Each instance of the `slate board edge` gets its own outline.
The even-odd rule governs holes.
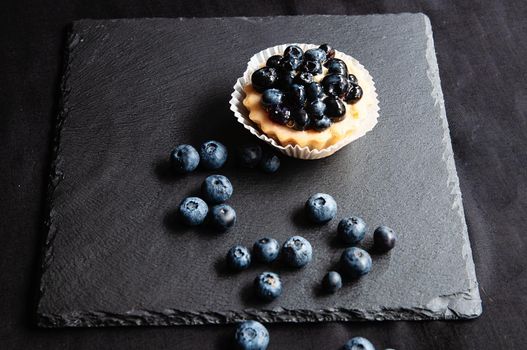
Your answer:
[[[45,292],[45,272],[52,262],[53,256],[52,242],[59,231],[53,220],[55,215],[53,207],[54,192],[60,184],[63,174],[61,170],[61,152],[60,137],[63,124],[69,112],[68,98],[70,89],[68,81],[70,64],[74,49],[81,39],[75,28],[76,23],[89,22],[98,22],[98,20],[81,20],[74,22],[68,34],[66,45],[63,74],[61,82],[61,108],[56,121],[54,147],[54,159],[52,163],[48,192],[49,214],[46,222],[48,231],[43,248],[41,268],[41,279],[39,287],[39,302],[37,306],[37,325],[44,328],[67,327],[135,326],[148,325],[160,326],[171,325],[190,325],[232,323],[247,319],[254,319],[264,322],[297,322],[391,320],[445,320],[477,318],[482,312],[481,301],[463,208],[462,199],[453,153],[436,58],[431,25],[428,17],[424,14],[401,13],[384,15],[365,15],[369,16],[385,16],[418,15],[423,17],[428,38],[426,55],[429,66],[427,72],[433,89],[432,94],[440,111],[444,132],[443,143],[444,147],[443,158],[447,166],[449,177],[448,187],[454,199],[454,205],[462,222],[464,241],[463,252],[466,262],[466,268],[470,281],[467,290],[437,297],[428,303],[425,308],[381,308],[370,311],[346,308],[315,310],[262,310],[248,309],[240,312],[234,311],[215,312],[209,311],[199,311],[193,312],[171,309],[167,309],[162,312],[145,310],[131,310],[120,314],[101,311],[74,311],[66,313],[48,313],[40,311],[40,302]],[[262,20],[267,17],[259,17],[250,19]],[[246,16],[238,19],[249,20]]]

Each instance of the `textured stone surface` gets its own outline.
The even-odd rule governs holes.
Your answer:
[[[56,125],[60,130],[52,179],[53,191],[38,313],[40,326],[168,325],[233,322],[245,318],[287,322],[368,319],[439,319],[472,318],[482,313],[447,125],[429,21],[424,15],[401,15],[346,17],[313,16],[309,17],[125,20],[75,22],[70,40],[63,86],[63,110]],[[230,203],[238,210],[239,222],[233,231],[220,236],[203,229],[185,229],[174,222],[174,207],[185,196],[196,191],[207,172],[201,171],[186,177],[172,176],[166,168],[165,155],[177,142],[197,143],[214,137],[232,147],[251,138],[234,121],[227,104],[235,79],[244,71],[247,58],[263,48],[285,42],[328,42],[358,59],[373,75],[380,98],[381,117],[375,130],[326,160],[308,162],[284,158],[280,172],[273,176],[237,169],[232,161],[220,172],[230,177],[236,190]],[[318,191],[331,193],[339,202],[339,217],[354,213],[362,216],[372,227],[387,223],[399,232],[401,242],[390,255],[374,256],[374,269],[362,280],[348,284],[335,296],[320,295],[316,286],[327,270],[336,264],[343,248],[333,239],[337,221],[321,227],[307,225],[300,209],[309,195]],[[221,263],[227,249],[235,243],[249,244],[266,234],[282,241],[297,233],[311,240],[315,250],[314,261],[300,272],[271,267],[283,276],[285,291],[281,298],[266,305],[253,299],[250,286],[258,272],[268,268],[258,266],[240,274],[228,274]]]

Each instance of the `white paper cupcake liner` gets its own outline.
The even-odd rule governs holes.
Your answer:
[[[371,86],[375,103],[368,109],[368,113],[371,118],[371,122],[367,129],[355,133],[326,148],[320,149],[311,149],[308,147],[301,147],[298,145],[288,145],[282,146],[276,140],[262,132],[259,128],[249,117],[249,112],[243,104],[246,94],[244,89],[246,85],[251,84],[251,76],[253,72],[265,65],[268,58],[274,55],[282,55],[286,47],[293,44],[284,44],[268,48],[261,51],[252,56],[248,63],[247,68],[242,77],[237,80],[230,100],[230,109],[233,111],[236,118],[247,130],[260,139],[288,156],[301,159],[312,160],[328,157],[353,141],[363,136],[375,126],[379,116],[378,97],[372,77],[366,69],[357,60],[350,56],[338,51],[335,52],[335,57],[341,59],[352,62],[361,70]],[[318,47],[318,45],[310,44],[294,44],[299,46],[305,51],[309,49]]]

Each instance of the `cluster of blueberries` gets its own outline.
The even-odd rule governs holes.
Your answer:
[[[235,332],[235,343],[237,348],[243,350],[266,350],[268,346],[270,339],[269,333],[265,326],[259,322],[253,320],[249,320],[239,324]],[[375,348],[369,340],[363,337],[353,337],[343,346],[342,350],[375,350]],[[393,349],[385,349],[389,350]]]
[[[268,112],[271,120],[277,123],[300,130],[312,129],[322,131],[330,127],[332,123],[344,120],[346,111],[346,103],[353,104],[360,100],[363,94],[363,90],[359,85],[356,77],[348,72],[348,68],[345,62],[335,57],[335,50],[325,43],[317,48],[304,51],[298,45],[291,45],[287,47],[282,55],[271,56],[266,62],[266,66],[255,71],[250,78],[255,90],[262,93],[262,105]],[[320,83],[315,80],[315,76],[323,72],[323,67],[327,67],[327,73]]]

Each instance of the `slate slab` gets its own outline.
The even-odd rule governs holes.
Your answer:
[[[62,110],[57,121],[56,157],[51,178],[49,229],[45,245],[38,309],[38,324],[43,327],[154,325],[182,325],[233,322],[249,318],[270,322],[302,322],[306,321],[460,319],[477,317],[482,311],[449,135],[429,19],[420,13],[395,15],[185,19],[83,20],[74,23],[67,45],[66,65],[62,87]],[[239,221],[233,231],[220,236],[206,229],[186,229],[174,220],[174,210],[181,199],[196,192],[208,172],[200,171],[188,176],[174,176],[167,167],[166,154],[177,143],[198,144],[209,137],[225,142],[233,153],[235,146],[252,138],[235,121],[227,106],[233,83],[244,70],[249,56],[264,48],[286,42],[329,43],[358,59],[371,73],[376,83],[381,109],[379,123],[373,131],[331,157],[317,161],[283,159],[280,173],[271,176],[237,168],[232,159],[219,173],[229,176],[236,191],[229,203],[237,210]],[[337,295],[322,295],[317,286],[328,269],[334,268],[343,249],[334,238],[337,220],[321,227],[307,224],[302,213],[303,202],[314,192],[332,193],[339,205],[339,217],[354,214],[362,216],[372,228],[383,223],[397,230],[401,241],[391,254],[374,256],[373,271],[361,280],[347,283]],[[235,243],[250,245],[258,238],[271,235],[282,242],[296,233],[310,239],[315,251],[313,262],[300,271],[285,270],[279,266],[257,266],[236,275],[227,272],[222,261],[226,251]],[[271,303],[261,303],[253,298],[250,287],[256,274],[269,269],[282,274],[285,291],[282,297]],[[363,246],[369,248],[372,239],[367,239]]]

